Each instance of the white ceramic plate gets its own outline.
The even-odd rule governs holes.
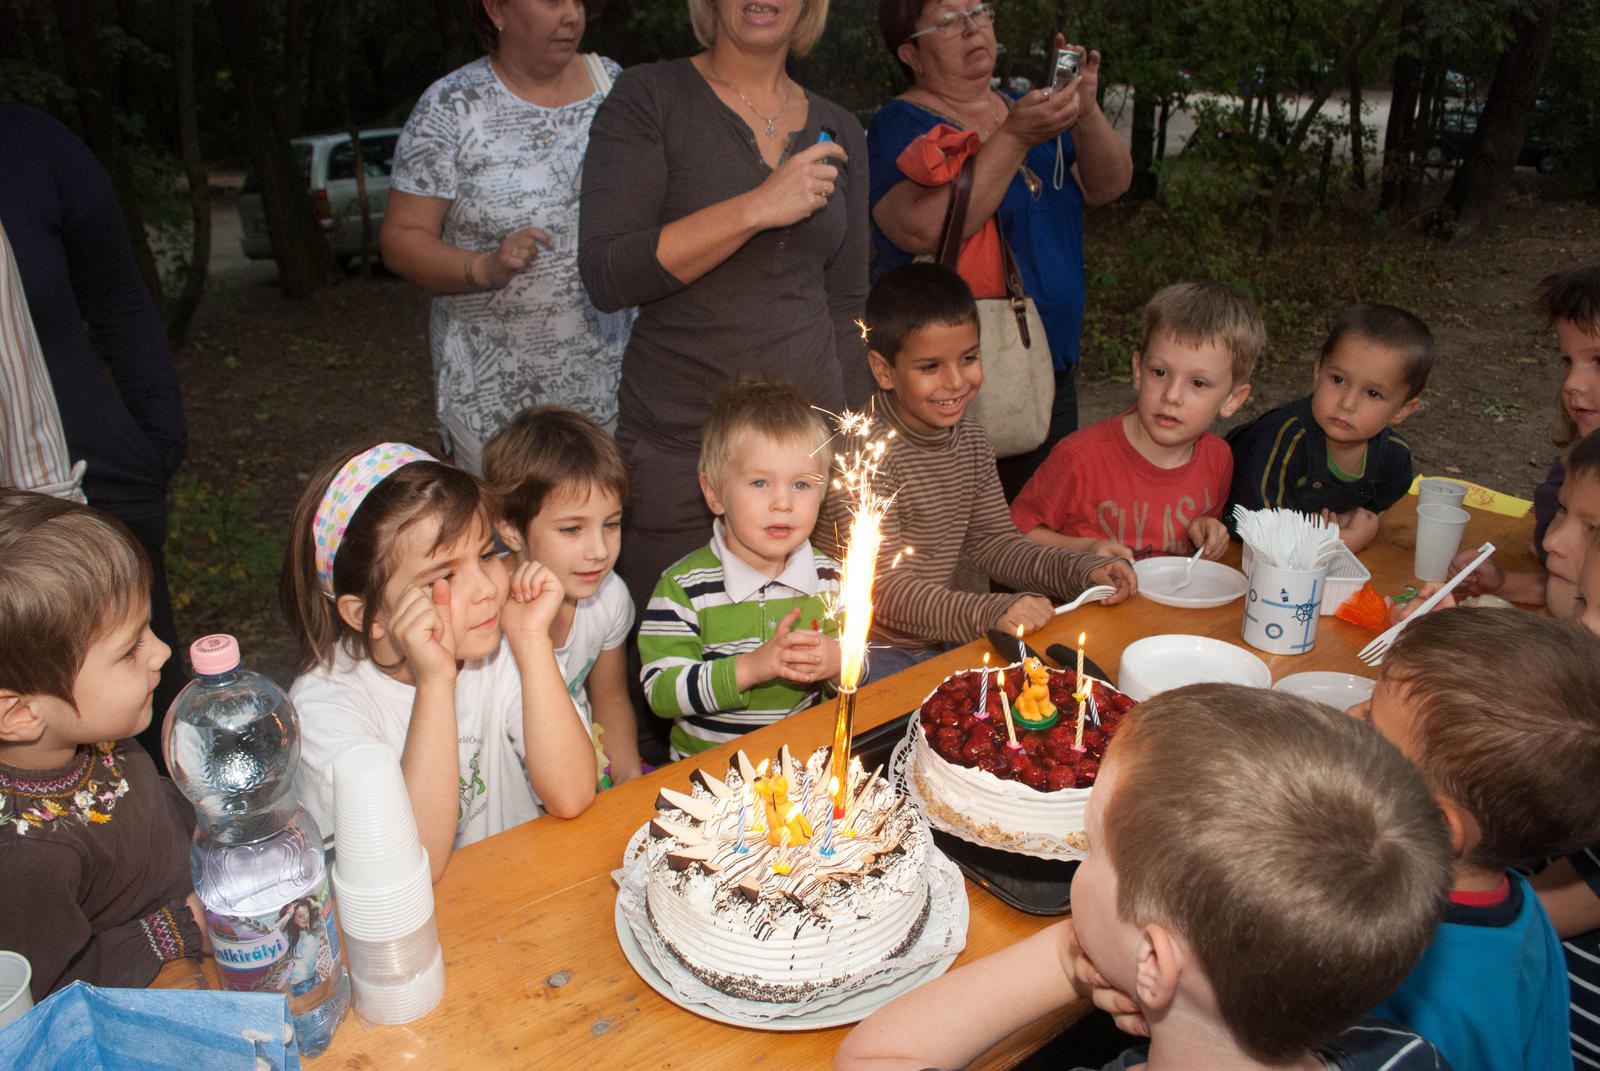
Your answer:
[[[1293,674],[1282,678],[1273,686],[1275,690],[1296,695],[1343,710],[1367,700],[1374,690],[1375,681],[1369,678],[1338,672],[1312,671]]]
[[[808,1013],[780,1017],[758,1024],[734,1018],[708,1005],[684,1002],[654,966],[635,935],[619,902],[614,913],[616,930],[622,950],[630,965],[649,986],[669,1001],[695,1014],[729,1025],[743,1028],[788,1032],[823,1029],[854,1024],[896,997],[946,972],[957,957],[951,955],[899,976],[886,984],[855,993],[843,1000]]]
[[[1233,643],[1195,635],[1167,634],[1142,638],[1125,648],[1121,658],[1117,686],[1124,693],[1141,702],[1160,692],[1190,684],[1209,682],[1232,683],[1262,688],[1271,687],[1271,675],[1267,665],[1259,658]]]
[[[1161,604],[1175,607],[1199,609],[1221,606],[1238,599],[1248,591],[1249,579],[1242,572],[1217,562],[1202,560],[1196,562],[1191,583],[1179,590],[1189,559],[1182,557],[1157,557],[1137,561],[1134,566],[1139,586],[1139,595]]]

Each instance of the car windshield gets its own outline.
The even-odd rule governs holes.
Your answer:
[[[364,169],[368,178],[389,177],[398,136],[397,134],[362,136],[361,145]],[[328,180],[351,179],[355,178],[355,163],[352,145],[348,140],[331,147],[326,171]]]

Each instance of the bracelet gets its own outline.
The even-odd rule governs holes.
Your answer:
[[[465,275],[465,279],[471,291],[476,292],[482,290],[475,278],[473,270],[473,264],[480,254],[474,253],[469,255],[464,267]]]

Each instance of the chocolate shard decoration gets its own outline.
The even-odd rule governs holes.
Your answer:
[[[650,835],[656,839],[675,838],[686,844],[695,845],[704,843],[705,838],[701,832],[693,828],[675,823],[658,816],[650,822],[649,829]]]
[[[797,785],[798,779],[795,763],[787,744],[783,744],[780,749],[779,756],[779,769],[791,787]]]
[[[659,809],[675,808],[687,814],[692,818],[701,822],[708,822],[714,813],[714,804],[711,800],[698,799],[666,787],[661,787],[655,806]]]
[[[717,850],[713,845],[703,844],[668,852],[666,856],[669,867],[675,871],[682,871],[692,864],[699,863],[712,872],[722,869],[710,861]]]
[[[699,784],[717,798],[726,799],[732,797],[732,790],[720,779],[702,769],[697,769],[691,775],[691,782]]]
[[[742,748],[736,752],[735,763],[743,784],[748,789],[757,777],[756,768]]]
[[[761,882],[759,873],[754,873],[738,881],[736,888],[749,899],[753,902],[760,900]]]

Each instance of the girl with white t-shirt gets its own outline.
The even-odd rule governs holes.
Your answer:
[[[541,809],[567,819],[582,813],[594,799],[590,737],[567,691],[549,636],[549,624],[562,602],[562,588],[552,571],[530,560],[510,571],[494,551],[495,499],[476,478],[405,444],[385,443],[332,461],[315,476],[296,509],[281,585],[285,613],[302,643],[302,671],[290,690],[301,719],[302,747],[295,788],[325,834],[332,834],[332,767],[335,756],[357,744],[380,741],[395,749],[435,882],[442,875],[452,850],[538,816]]]
[[[562,605],[550,621],[549,634],[570,693],[594,736],[601,788],[619,784],[641,774],[634,709],[628,695],[626,643],[634,622],[634,607],[626,585],[612,571],[620,549],[622,508],[632,489],[627,464],[611,436],[581,413],[551,404],[526,409],[488,443],[484,453],[484,475],[499,496],[504,510],[499,531],[519,568],[536,560],[554,571],[564,590]]]

